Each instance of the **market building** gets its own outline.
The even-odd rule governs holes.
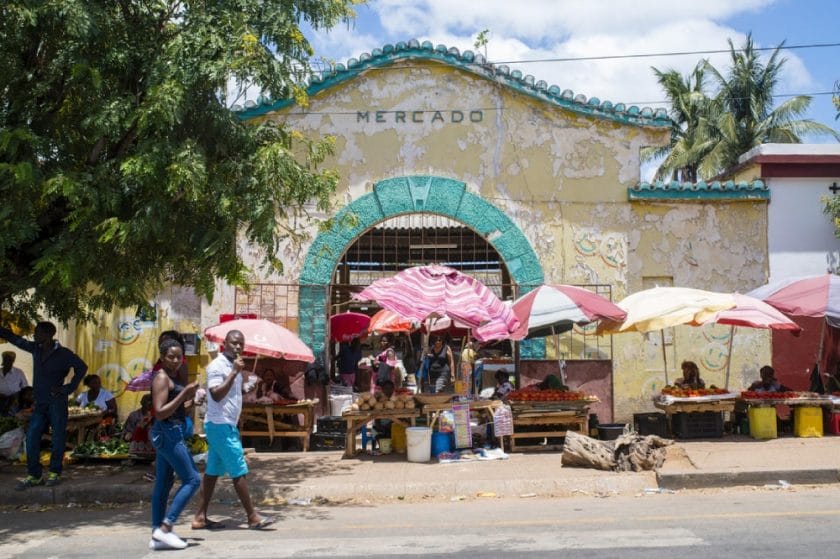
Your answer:
[[[335,137],[337,153],[325,163],[340,175],[332,212],[322,214],[311,208],[309,220],[292,225],[307,236],[301,244],[286,243],[279,255],[286,267],[281,275],[255,276],[253,289],[248,293],[220,283],[212,305],[186,290],[172,289],[156,298],[154,320],[131,310],[105,314],[99,326],[85,326],[68,339],[103,377],[106,387],[132,377],[153,363],[157,333],[169,327],[198,334],[225,314],[249,314],[276,320],[297,332],[316,354],[326,355],[328,315],[349,308],[350,294],[376,279],[408,265],[438,263],[458,268],[482,280],[507,300],[543,283],[582,285],[619,302],[627,294],[660,284],[741,293],[767,282],[769,186],[748,173],[743,181],[688,184],[641,182],[640,149],[668,144],[672,124],[665,112],[585,96],[500,65],[489,64],[480,54],[414,41],[385,46],[340,65],[310,83],[308,108],[285,101],[262,100],[236,109],[241,118],[255,124],[271,118],[311,138]],[[709,326],[700,328],[682,327],[657,335],[625,334],[597,338],[590,329],[578,329],[558,340],[522,343],[520,377],[540,376],[564,358],[570,383],[602,398],[595,410],[602,421],[625,421],[635,413],[653,409],[650,398],[664,386],[663,353],[671,380],[677,376],[681,359],[697,361],[707,384],[723,385],[730,328]],[[771,357],[769,333],[740,328],[732,354],[732,389],[749,384]],[[285,371],[301,395],[310,390],[299,364]],[[258,275],[260,255],[243,244],[242,253]],[[206,347],[199,344],[192,361],[198,369],[206,362]],[[126,393],[126,414],[136,403],[134,393]]]

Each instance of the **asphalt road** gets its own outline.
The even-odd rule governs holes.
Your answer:
[[[840,533],[840,485],[825,486],[780,488],[746,488],[670,494],[645,494],[634,497],[580,497],[548,500],[525,498],[503,500],[490,497],[465,496],[462,501],[385,504],[341,504],[321,506],[286,506],[262,509],[277,515],[278,521],[273,530],[258,532],[244,528],[241,508],[231,505],[215,504],[216,518],[227,520],[228,529],[212,532],[190,530],[184,516],[177,532],[192,543],[186,551],[149,552],[148,506],[0,508],[0,557],[127,558],[144,557],[223,558],[227,559],[282,557],[308,558],[413,557],[555,557],[574,558],[727,557],[772,559],[777,558],[833,556]]]

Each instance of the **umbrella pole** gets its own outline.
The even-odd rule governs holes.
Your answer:
[[[819,347],[817,358],[817,362],[820,367],[822,367],[822,362],[824,350],[824,343],[826,331],[826,326],[827,318],[824,317],[822,322]]]
[[[733,324],[730,329],[730,338],[728,344],[728,349],[726,366],[725,381],[725,388],[728,392],[729,387],[730,375],[730,370],[732,350],[733,345],[734,333],[735,326]]]
[[[661,329],[660,332],[661,336],[661,340],[663,360],[665,381],[665,384],[668,385],[669,381],[668,381],[667,358],[664,333],[664,329]]]

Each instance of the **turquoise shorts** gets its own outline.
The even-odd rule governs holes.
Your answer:
[[[238,429],[234,426],[226,424],[205,423],[205,432],[208,445],[208,453],[205,474],[218,477],[228,474],[231,478],[235,479],[247,474],[249,470],[245,461],[243,448],[241,442]]]

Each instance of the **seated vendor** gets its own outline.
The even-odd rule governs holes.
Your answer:
[[[495,373],[496,387],[492,397],[496,399],[506,400],[508,395],[515,389],[509,379],[509,374],[506,369],[500,369]]]
[[[24,388],[29,385],[21,369],[14,367],[16,355],[14,351],[4,351],[2,354],[2,367],[0,367],[0,414],[6,414],[15,403],[20,392]]]
[[[99,409],[103,411],[105,416],[117,416],[117,405],[114,395],[101,387],[101,378],[95,374],[91,374],[84,377],[83,384],[89,389],[80,394],[77,398],[78,406],[85,407],[93,403]]]
[[[675,385],[680,388],[685,389],[700,389],[705,388],[705,383],[700,376],[699,369],[696,363],[687,360],[682,362],[681,367],[683,373],[683,377],[675,380]]]
[[[748,389],[749,391],[758,392],[783,392],[790,391],[791,389],[781,384],[775,377],[775,370],[770,366],[763,366],[760,370],[760,375],[761,379],[752,383]]]
[[[131,442],[132,452],[153,452],[153,448],[149,443],[148,430],[152,420],[152,398],[150,392],[143,395],[140,401],[140,407],[129,414],[123,427],[123,431],[122,435],[125,440]]]
[[[549,374],[539,383],[535,386],[540,390],[568,390],[568,387],[563,384],[560,378],[553,374]]]
[[[32,411],[34,404],[34,389],[30,386],[26,386],[18,393],[16,398],[10,405],[8,409],[8,415],[15,417],[20,420],[25,419]]]

